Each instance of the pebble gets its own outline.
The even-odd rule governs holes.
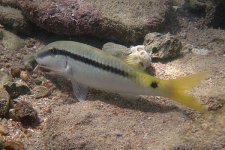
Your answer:
[[[7,150],[25,150],[25,148],[23,144],[23,143],[16,141],[7,141],[5,142],[4,143],[4,149]]]
[[[20,77],[23,81],[27,82],[30,78],[28,72],[26,71],[21,71],[20,73]]]
[[[23,66],[24,66],[26,70],[31,71],[33,70],[36,65],[36,62],[33,55],[25,55],[23,58]]]
[[[40,99],[38,98],[43,98],[49,96],[51,94],[51,90],[50,89],[45,87],[46,86],[38,86],[33,89],[33,93],[35,97],[35,98]]]
[[[7,91],[11,98],[14,98],[12,99],[19,97],[21,95],[31,94],[31,92],[29,88],[26,84],[27,83],[25,83],[21,81],[16,81],[18,82],[9,82],[4,85],[5,90]]]
[[[10,106],[10,101],[8,93],[3,89],[0,89],[0,117],[3,118],[7,118],[9,112]]]
[[[110,53],[110,54],[119,58],[122,58],[128,55],[129,54],[130,54],[129,48],[128,48],[125,46],[119,44],[111,43],[113,42],[109,42],[105,44],[104,44],[102,48],[103,51]]]
[[[14,51],[12,50],[17,50],[24,47],[25,45],[25,41],[18,36],[13,33],[10,32],[3,29],[1,29],[1,30],[3,34],[3,38],[2,42],[4,46],[8,49]]]
[[[1,124],[0,125],[0,135],[2,135],[4,136],[8,135],[9,132],[7,127]]]
[[[11,74],[13,78],[18,77],[16,78],[20,77],[20,75],[21,69],[18,67],[12,67],[11,70]]]
[[[35,80],[34,78],[34,83],[37,85],[41,85],[42,84],[42,80],[38,78],[36,78]],[[33,76],[32,75],[32,77],[33,77]]]
[[[32,106],[30,103],[23,101],[21,101],[17,103],[14,108],[14,113],[12,113],[16,116],[12,116],[13,119],[17,121],[20,121],[21,122],[23,126],[34,126],[38,124],[39,122],[39,121],[38,117],[37,112]]]
[[[4,69],[3,68],[0,72],[0,90],[2,88],[4,84],[12,80],[9,75],[3,72]]]
[[[144,44],[145,46],[145,50],[152,56],[150,57],[159,60],[165,60],[169,59],[176,58],[180,55],[182,47],[182,44],[180,40],[174,36],[168,33],[166,34],[162,34],[154,32],[152,33],[150,33],[145,36]]]

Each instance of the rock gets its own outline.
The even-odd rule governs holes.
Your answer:
[[[220,12],[223,11],[225,8],[225,1],[223,0],[204,0],[206,1],[198,0],[186,0],[184,6],[184,8],[191,12],[196,14],[201,17],[204,17],[204,24],[211,26],[215,28],[220,28],[225,29],[225,16]]]
[[[111,54],[112,55],[125,60],[136,67],[137,67],[143,70],[148,70],[148,72],[152,74],[154,71],[153,72],[150,70],[153,70],[148,68],[151,66],[151,58],[145,50],[145,49],[144,45],[134,46],[133,46],[130,48],[125,47],[125,46],[109,42],[105,44],[104,43],[102,50],[107,52]],[[130,56],[131,60],[130,60],[131,62],[130,63],[127,59],[128,56]]]
[[[30,79],[29,75],[27,71],[21,71],[20,76],[20,77],[22,80],[22,81],[26,82]]]
[[[9,132],[7,127],[1,124],[0,125],[0,135],[2,135],[4,136],[8,135]]]
[[[18,82],[9,82],[4,85],[5,90],[9,93],[10,97],[14,99],[15,98],[19,97],[20,95],[31,94],[31,92],[29,88],[25,83],[21,81],[16,81]]]
[[[25,35],[30,35],[31,33],[31,27],[29,23],[26,19],[22,14],[21,10],[7,6],[1,6],[0,4],[0,20],[1,24],[5,26],[6,28],[11,30],[17,33],[19,33]]]
[[[37,98],[38,99],[39,98],[43,98],[49,96],[51,93],[51,89],[47,88],[44,86],[38,86],[33,89],[33,93],[36,99]]]
[[[23,143],[15,141],[7,141],[5,142],[4,143],[4,149],[7,150],[25,150],[25,148],[23,144]]]
[[[4,84],[12,80],[10,77],[11,76],[7,76],[9,75],[1,71],[0,72],[0,92],[1,90],[2,89]]]
[[[41,85],[42,84],[42,80],[38,78],[36,79],[34,79],[34,83],[37,85]]]
[[[11,78],[5,73],[0,71],[0,116],[1,118],[5,118],[9,115],[8,114],[10,107],[10,99],[8,94],[6,90],[3,88],[4,84],[11,81]]]
[[[7,118],[8,116],[9,111],[11,104],[10,98],[8,94],[4,89],[0,89],[0,118]]]
[[[3,143],[3,141],[0,137],[0,149],[2,150],[4,148]]]
[[[203,15],[201,16],[205,15],[207,8],[208,10],[211,6],[212,8],[212,0],[204,0],[206,1],[198,0],[185,0],[184,7],[184,8],[189,10],[190,12],[197,13],[200,15]]]
[[[17,50],[24,47],[25,45],[25,41],[16,35],[8,31],[1,29],[0,28],[0,32],[4,33],[3,34],[3,40],[2,42],[5,47],[10,50]]]
[[[19,7],[17,1],[18,0],[0,0],[0,5],[5,6],[9,6],[14,8],[18,8]]]
[[[132,0],[120,0],[110,1],[101,0],[95,1],[89,0],[85,1],[77,0],[72,0],[68,1],[60,0],[56,1],[52,0],[47,1],[43,0],[32,1],[28,0],[18,0],[21,8],[28,18],[38,26],[46,30],[57,34],[70,35],[80,35],[84,34],[93,35],[98,37],[111,39],[116,40],[120,42],[135,42],[143,37],[143,35],[150,31],[155,31],[163,28],[166,18],[169,13],[171,9],[171,4],[169,0],[157,0],[159,1],[151,0],[140,1]]]
[[[182,48],[182,44],[179,40],[169,33],[164,35],[159,33],[150,33],[145,36],[145,38],[144,43],[146,51],[150,54],[153,59],[162,60],[168,59],[172,59],[178,57],[180,54]]]
[[[125,46],[119,44],[111,43],[113,42],[109,42],[105,44],[104,44],[102,48],[103,51],[110,53],[110,54],[119,58],[123,58],[130,54],[131,53],[129,48],[128,48]]]
[[[13,109],[14,113],[12,114],[15,116],[11,116],[14,120],[19,121],[21,122],[23,126],[34,126],[38,124],[39,122],[38,116],[36,111],[32,106],[30,103],[23,101],[16,103],[15,107]]]
[[[23,64],[26,70],[31,71],[35,68],[36,64],[36,62],[33,55],[25,55],[23,58]]]
[[[126,61],[130,64],[135,66],[143,70],[147,70],[145,69],[148,68],[151,64],[151,56],[146,52],[145,47],[144,45],[137,45],[139,46],[135,46],[131,47],[130,52],[131,50],[131,54],[130,54],[128,59]]]
[[[20,67],[12,67],[11,70],[11,74],[13,78],[18,77],[16,78],[20,77],[21,69]]]

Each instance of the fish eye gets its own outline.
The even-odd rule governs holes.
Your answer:
[[[152,81],[154,82],[151,82],[150,86],[155,89],[156,88],[158,87],[158,83],[156,81]]]
[[[55,48],[53,47],[51,47],[47,50],[51,53],[54,53],[55,52]]]

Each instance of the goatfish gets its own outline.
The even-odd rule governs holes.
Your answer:
[[[172,99],[173,100],[188,107],[201,112],[206,112],[207,108],[201,104],[198,100],[191,96],[185,93],[185,90],[191,89],[192,87],[196,85],[203,79],[207,77],[207,74],[203,73],[195,74],[175,79],[167,80],[163,80],[150,75],[137,67],[135,67],[129,63],[131,59],[127,58],[127,62],[124,60],[111,55],[97,48],[84,44],[76,42],[70,41],[57,41],[47,45],[35,55],[35,59],[40,67],[50,70],[59,74],[68,79],[72,82],[73,92],[76,98],[80,101],[85,100],[87,96],[89,87],[114,93],[137,96],[140,95],[145,95],[160,96]]]

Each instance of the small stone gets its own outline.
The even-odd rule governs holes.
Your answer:
[[[4,142],[3,146],[4,144],[4,149],[7,150],[25,150],[25,148],[23,144],[23,143],[15,141],[8,141]]]
[[[8,94],[4,89],[0,89],[0,117],[3,118],[7,118],[9,112],[10,106],[11,102],[10,104],[10,99]]]
[[[14,109],[15,115],[13,119],[17,121],[19,121],[23,124],[21,125],[28,126],[32,126],[37,125],[37,124],[39,121],[38,116],[36,111],[32,106],[30,103],[24,101],[20,101],[22,102],[18,102],[15,106]]]
[[[28,72],[26,71],[21,71],[20,76],[21,79],[26,82],[28,81],[30,77],[29,76]]]
[[[49,96],[51,94],[51,90],[50,89],[45,87],[46,86],[38,86],[33,89],[33,93],[36,99],[37,98],[38,99],[39,98],[43,98]]]
[[[3,150],[3,139],[0,138],[0,150]]]
[[[2,42],[5,47],[10,50],[17,50],[24,47],[25,45],[25,41],[16,35],[8,31],[1,29],[3,33],[3,38]]]
[[[102,50],[109,53],[114,56],[121,58],[123,58],[131,53],[129,50],[130,49],[125,46],[117,44],[111,42],[107,42],[109,43],[104,44],[102,48]]]
[[[26,70],[31,71],[33,70],[37,63],[36,62],[33,55],[25,55],[23,58],[23,64]]]
[[[17,53],[16,56],[17,59],[21,59],[21,53]]]
[[[31,92],[29,88],[24,82],[19,81],[17,82],[9,82],[4,85],[5,90],[7,91],[11,98],[14,98],[12,99],[19,97],[20,95],[31,94]]]
[[[9,75],[1,71],[0,72],[0,91],[2,87],[3,89],[3,85],[8,82],[12,80]]]
[[[6,63],[5,66],[6,68],[10,68],[11,64],[10,63]]]
[[[36,40],[35,39],[32,39],[28,40],[26,44],[27,48],[31,48],[35,46]]]
[[[0,135],[6,136],[8,133],[9,132],[7,127],[1,124],[0,125]]]
[[[11,70],[11,74],[13,78],[21,76],[20,75],[21,69],[18,67],[12,67]]]
[[[174,36],[170,34],[169,33],[164,35],[159,33],[157,33],[153,32],[155,33],[150,33],[145,36],[144,45],[145,45],[145,49],[154,60],[163,60],[176,58],[181,55],[180,54],[182,48],[182,44],[181,41]]]
[[[41,85],[42,84],[42,80],[37,78],[38,79],[34,79],[34,81],[36,85]]]

